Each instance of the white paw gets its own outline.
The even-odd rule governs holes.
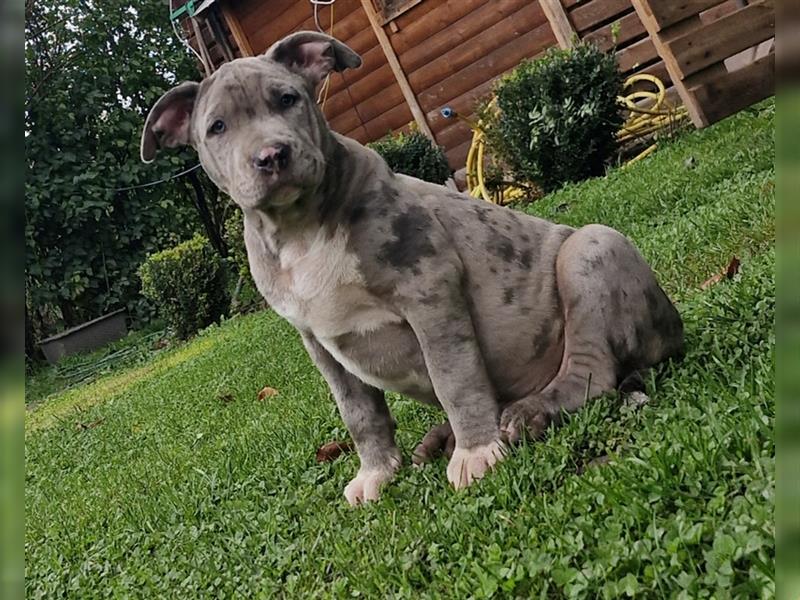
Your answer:
[[[501,441],[496,440],[488,444],[467,449],[456,447],[447,468],[447,479],[457,490],[468,486],[475,481],[482,478],[496,463],[505,457],[505,447]]]
[[[392,459],[391,464],[385,467],[368,469],[362,467],[355,478],[345,487],[344,495],[350,505],[355,506],[362,503],[378,500],[380,495],[380,488],[394,477],[395,473],[400,465],[400,459]]]
[[[626,406],[638,409],[650,402],[650,398],[642,392],[638,391],[635,391],[628,394],[625,399],[625,404]]]

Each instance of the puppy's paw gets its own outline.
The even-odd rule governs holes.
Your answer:
[[[468,486],[475,481],[482,478],[496,463],[505,457],[505,447],[499,439],[488,444],[471,448],[460,448],[456,447],[447,468],[447,478],[457,490]]]
[[[543,410],[534,399],[524,399],[510,405],[502,412],[500,422],[500,429],[504,439],[513,444],[518,443],[523,436],[527,436],[531,439],[541,439],[552,420],[550,414]]]
[[[368,469],[362,467],[355,478],[345,487],[344,495],[350,505],[355,506],[365,502],[376,501],[380,498],[380,490],[382,486],[393,478],[401,463],[400,457],[393,457],[386,466]]]
[[[452,456],[455,448],[455,437],[448,421],[443,424],[433,427],[424,437],[420,443],[415,449],[412,454],[412,462],[415,467],[420,467],[426,463],[431,461],[440,454],[444,454],[448,458]]]

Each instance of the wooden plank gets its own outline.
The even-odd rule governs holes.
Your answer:
[[[535,29],[542,14],[538,6],[534,3],[529,3],[513,14],[445,53],[440,55],[432,54],[427,64],[415,71],[409,73],[409,82],[415,90],[423,90],[429,88],[445,78],[477,61],[485,55]]]
[[[617,21],[604,26],[584,36],[583,41],[594,43],[600,49],[604,51],[608,51],[616,45],[619,46],[627,43],[646,34],[646,30],[642,21],[636,13],[630,13]],[[618,26],[618,34],[615,39],[614,32]]]
[[[699,13],[716,5],[720,4],[722,0],[670,0],[666,1],[654,0],[652,2],[648,2],[647,11],[653,21],[654,31],[658,32],[670,26],[690,17],[698,15]]]
[[[703,107],[704,114],[709,124],[717,121],[774,94],[775,86],[775,52],[766,55],[742,68],[721,77],[711,74],[708,81],[692,87],[691,91]]]
[[[742,0],[726,0],[721,4],[699,13],[702,24],[708,24],[720,18],[741,8],[742,4]]]
[[[362,125],[362,121],[355,108],[354,107],[349,110],[341,114],[334,118],[329,120],[330,127],[336,131],[346,131],[354,129]]]
[[[560,0],[540,0],[540,4],[546,16],[557,41],[561,48],[569,48],[573,46],[575,38],[577,34],[575,29],[570,21],[569,17]]]
[[[684,78],[700,70],[770,38],[775,35],[775,16],[773,0],[760,0],[725,16],[707,25],[699,27],[667,43],[669,50],[676,56],[678,65]]]
[[[586,4],[575,7],[569,14],[570,21],[576,30],[581,33],[591,29],[595,29],[599,25],[605,24],[608,20],[631,10],[633,10],[629,0],[594,0]]]
[[[462,168],[465,164],[471,142],[471,140],[467,140],[467,141],[454,148],[446,150],[445,154],[451,169],[456,170]]]
[[[401,103],[387,112],[383,113],[374,119],[364,124],[370,140],[376,140],[395,130],[413,118],[406,103]]]
[[[483,101],[488,99],[497,80],[496,78],[492,78],[476,86],[459,96],[448,101],[446,105],[455,110],[457,114],[461,115],[469,119],[473,118],[475,109]],[[466,126],[460,119],[446,118],[441,115],[440,109],[436,109],[428,112],[427,117],[434,131],[438,137],[449,128],[456,127],[459,123]]]
[[[405,0],[398,8],[381,15],[381,25],[385,26],[392,22],[400,16],[419,4],[423,0]]]
[[[242,0],[235,2],[226,1],[222,3],[233,7],[232,9],[241,23],[246,24],[259,20],[263,20],[259,24],[263,24],[264,20],[269,19],[274,20],[279,18],[283,13],[294,5],[297,0],[270,0],[269,5],[269,10],[264,10],[264,4],[263,0]]]
[[[391,68],[410,110],[422,133],[435,141],[435,138],[426,120],[423,112],[401,66],[385,32],[381,26],[370,0],[361,0],[362,6],[369,20],[371,26]]]
[[[616,53],[619,68],[622,73],[626,73],[637,68],[639,65],[646,64],[658,58],[658,54],[652,41],[649,37],[645,37],[621,50]]]
[[[388,65],[384,65],[371,73],[367,77],[363,78],[334,94],[330,93],[326,104],[326,113],[335,116],[345,107],[361,104],[383,90],[392,87],[397,87],[392,71]]]
[[[404,53],[397,53],[403,67],[409,74],[430,62],[432,58],[439,57],[453,49],[475,38],[497,23],[508,18],[517,11],[526,6],[537,11],[541,21],[545,18],[538,3],[527,0],[497,0],[483,4],[447,26],[424,39]],[[395,48],[395,35],[390,38]]]
[[[414,47],[440,32],[456,21],[485,4],[487,0],[447,0],[426,14],[424,19],[417,19],[409,23],[397,33],[392,35],[391,40],[393,48],[398,55],[402,55]],[[414,14],[434,0],[427,0],[407,14]]]
[[[255,14],[251,21],[243,21],[243,25],[248,32],[251,44],[256,52],[262,52],[279,39],[298,30],[315,30],[312,6],[307,2],[294,0],[294,4],[287,10],[279,16],[272,15],[269,4],[265,4],[262,13]],[[334,29],[335,36],[344,41],[354,33],[370,27],[358,4],[358,0],[354,0],[356,9],[346,10],[347,5],[341,4],[342,0],[337,0],[335,12]],[[321,24],[329,26],[329,9],[324,9],[320,14]]]
[[[428,14],[446,2],[446,0],[424,0],[426,1],[416,6],[411,10],[401,15],[396,19],[393,22],[400,32],[410,25],[423,19]]]
[[[359,103],[357,107],[360,116],[365,123],[368,121],[377,117],[382,113],[390,110],[399,104],[403,104],[404,100],[402,93],[397,85],[390,85],[371,97],[367,101]]]
[[[363,144],[367,143],[370,139],[368,134],[366,130],[363,126],[359,126],[356,128],[345,132],[341,131],[337,132],[355,140]]]
[[[552,45],[553,34],[549,24],[545,23],[539,27],[512,41],[492,52],[458,72],[443,80],[431,88],[419,93],[420,104],[428,111],[438,110],[452,99],[466,92],[516,66],[521,60],[537,55],[545,48]]]
[[[631,0],[642,23],[649,34],[659,54],[662,58],[671,80],[689,114],[692,121],[696,127],[703,127],[708,124],[697,100],[684,84],[682,74],[675,57],[668,46],[669,42],[702,24],[698,15],[685,19],[680,23],[662,32],[651,10],[651,0]]]

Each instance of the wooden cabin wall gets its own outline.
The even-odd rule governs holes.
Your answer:
[[[334,130],[364,143],[381,137],[390,131],[399,130],[412,121],[412,116],[359,0],[336,0],[334,11],[334,35],[361,55],[364,62],[360,68],[332,75],[324,112]],[[246,0],[230,3],[231,10],[240,23],[243,34],[247,37],[255,55],[264,52],[273,42],[294,31],[315,29],[311,4],[302,0]],[[330,7],[320,6],[320,22],[325,31],[330,31]]]
[[[492,86],[499,76],[515,67],[523,59],[536,57],[549,47],[558,45],[554,30],[541,5],[548,0],[422,0],[382,27],[438,143],[444,147],[452,168],[463,167],[471,138],[469,126],[457,119],[445,119],[440,112],[445,105],[470,118],[478,103],[490,97]],[[362,142],[374,141],[391,131],[406,130],[413,121],[412,113],[359,0],[335,0],[333,34],[363,56],[362,68],[333,75],[324,111],[333,129]],[[549,0],[564,16],[570,39],[574,36],[597,44],[603,50],[615,51],[623,75],[644,72],[654,74],[670,85],[669,75],[630,0]],[[275,41],[294,31],[315,28],[311,4],[306,0],[218,0],[225,13],[237,23],[237,33],[255,55],[263,52]],[[320,23],[329,32],[331,7],[320,6]],[[726,11],[737,0],[727,0],[717,12]],[[219,49],[211,48],[216,58]]]
[[[523,0],[424,0],[395,20],[398,31],[386,28],[389,39],[438,143],[445,147],[451,167],[458,169],[464,165],[472,134],[470,128],[458,119],[444,119],[439,111],[448,105],[464,117],[471,117],[476,105],[490,95],[492,85],[497,77],[516,66],[523,59],[536,56],[557,42],[538,1]]]

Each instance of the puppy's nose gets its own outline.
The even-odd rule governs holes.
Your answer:
[[[276,143],[260,149],[253,158],[253,163],[254,167],[267,173],[271,174],[287,167],[289,163],[291,151],[288,145],[281,143]]]

